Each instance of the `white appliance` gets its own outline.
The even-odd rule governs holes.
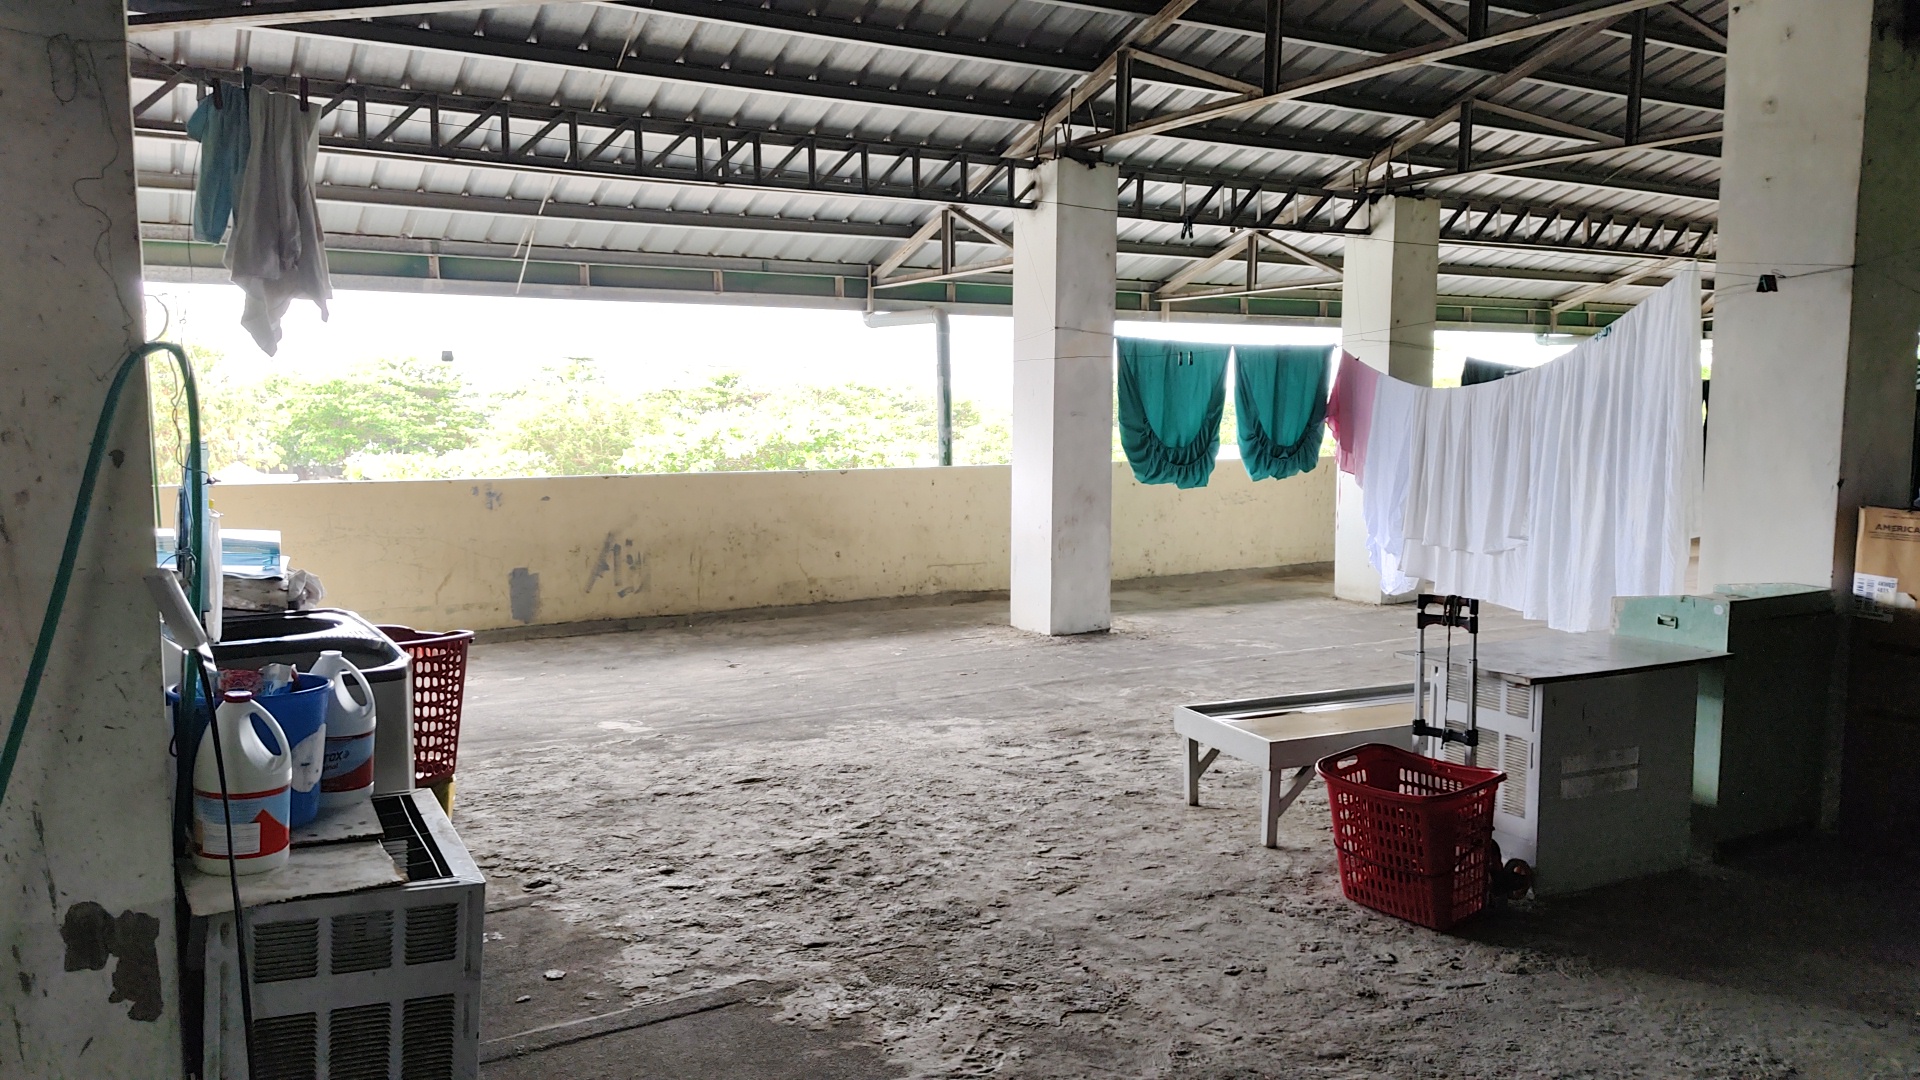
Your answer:
[[[1450,662],[1430,644],[1426,654],[1429,715],[1456,733],[1469,729],[1469,688],[1477,701],[1478,744],[1420,739],[1421,752],[1455,762],[1503,770],[1508,775],[1496,801],[1494,835],[1503,859],[1521,858],[1532,867],[1535,895],[1567,893],[1682,867],[1689,856],[1694,729],[1699,668],[1726,655],[1711,651],[1593,633],[1545,632],[1522,639],[1481,644],[1476,684],[1467,648],[1456,647]]]
[[[255,1080],[473,1080],[477,1079],[485,881],[430,791],[374,798],[382,845],[406,880],[394,883],[392,867],[382,867],[390,883],[371,886],[340,858],[347,845],[298,847],[286,869],[243,882],[252,995]],[[209,1080],[248,1079],[232,914],[223,911],[194,920],[194,942],[203,958],[201,1075]],[[296,896],[259,904],[246,897],[249,890],[271,887],[265,877]],[[227,882],[209,878],[212,888],[196,882],[188,895],[203,891],[216,903]]]

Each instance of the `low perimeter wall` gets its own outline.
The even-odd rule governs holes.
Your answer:
[[[213,500],[226,528],[278,529],[292,564],[318,574],[327,589],[326,605],[354,609],[377,620],[445,630],[622,619],[965,591],[1005,590],[1009,585],[1010,472],[1003,466],[807,472],[721,473],[450,481],[350,482],[217,486]],[[1333,559],[1333,463],[1288,480],[1251,482],[1236,462],[1227,461],[1204,489],[1138,485],[1123,462],[1114,466],[1113,574],[1124,579],[1325,562]]]

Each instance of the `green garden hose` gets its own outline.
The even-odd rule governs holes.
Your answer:
[[[148,342],[129,353],[115,373],[98,421],[82,477],[73,514],[41,627],[0,758],[0,804],[4,804],[9,783],[50,653],[67,596],[112,422],[127,380],[151,353],[162,351],[172,354],[180,370],[188,410],[189,438],[183,484],[188,490],[192,522],[176,522],[189,541],[193,565],[181,569],[189,573],[188,594],[198,611],[204,607],[206,586],[202,572],[206,524],[202,519],[204,481],[198,399],[191,366],[182,348],[172,343]],[[186,680],[182,680],[182,693],[187,693]]]

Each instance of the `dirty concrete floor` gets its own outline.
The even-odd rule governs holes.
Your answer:
[[[1806,839],[1577,897],[1499,909],[1446,936],[1356,909],[1340,896],[1319,784],[1284,818],[1278,851],[1257,846],[1255,769],[1224,760],[1204,783],[1202,808],[1184,806],[1169,713],[1174,704],[1404,680],[1409,612],[1337,603],[1322,579],[1243,574],[1116,589],[1114,633],[1048,641],[1007,629],[1003,602],[846,612],[474,648],[455,822],[492,881],[484,1039],[763,979],[782,987],[748,1001],[488,1065],[484,1077],[882,1078],[901,1077],[1905,1077],[1920,1074],[1920,871]],[[1526,632],[1515,619],[1492,619],[1490,634]]]

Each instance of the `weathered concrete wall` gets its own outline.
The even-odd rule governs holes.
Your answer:
[[[1716,302],[1712,414],[1707,450],[1700,584],[1769,581],[1850,587],[1858,506],[1907,504],[1913,416],[1915,335],[1920,331],[1920,254],[1913,247],[1920,211],[1911,188],[1920,163],[1920,50],[1912,5],[1890,0],[1748,0],[1731,11]],[[1759,292],[1760,275],[1776,275],[1777,290]]]
[[[228,528],[276,528],[295,564],[321,575],[329,604],[353,608],[378,619],[438,628],[477,628],[612,619],[1009,588],[1010,478],[1006,466],[847,471],[620,476],[479,481],[350,482],[218,487],[214,500]],[[1313,472],[1284,481],[1251,482],[1235,462],[1224,462],[1207,488],[1187,491],[1138,485],[1124,464],[1114,465],[1113,574],[1119,579],[1329,561],[1333,542],[1331,461]]]
[[[170,819],[169,737],[161,699],[157,619],[140,577],[152,564],[152,494],[145,384],[137,375],[124,394],[54,650],[0,813],[0,1078],[178,1077],[180,1070]],[[10,720],[49,594],[91,439],[110,379],[124,355],[142,339],[139,248],[122,0],[39,0],[0,4],[0,231],[7,244],[0,266],[0,607],[0,699]]]

